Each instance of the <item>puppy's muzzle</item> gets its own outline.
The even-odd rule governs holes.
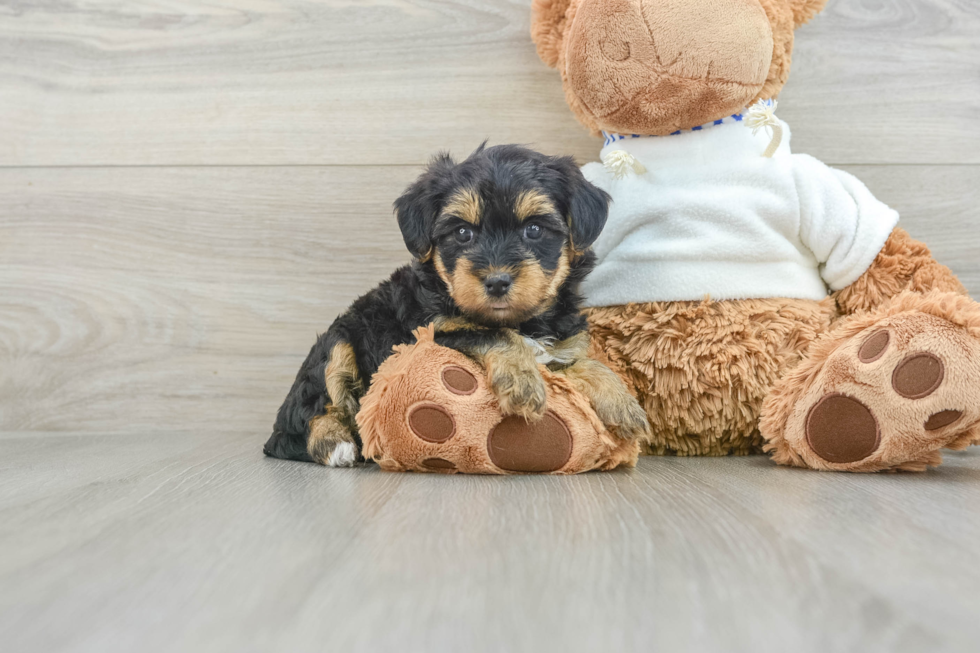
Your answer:
[[[495,298],[503,298],[509,291],[513,282],[512,276],[507,273],[493,273],[484,278],[484,285],[488,296]]]

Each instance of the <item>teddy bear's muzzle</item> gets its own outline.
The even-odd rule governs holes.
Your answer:
[[[564,74],[569,89],[593,116],[599,126],[609,132],[662,135],[722,118],[744,109],[757,97],[766,81],[773,55],[773,36],[770,22],[759,0],[584,0],[576,12],[569,30]]]

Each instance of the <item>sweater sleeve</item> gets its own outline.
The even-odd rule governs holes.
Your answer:
[[[800,204],[800,237],[803,244],[810,249],[821,266],[821,276],[834,292],[852,284],[870,267],[898,222],[899,217],[897,212],[875,198],[863,183],[850,174],[829,167],[811,156],[797,154],[792,156],[793,173]]]

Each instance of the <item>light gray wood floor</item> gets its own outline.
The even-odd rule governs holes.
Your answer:
[[[778,469],[764,459],[647,459],[635,471],[567,478],[459,478],[383,474],[372,468],[339,471],[263,459],[259,452],[276,408],[310,345],[337,313],[406,258],[390,205],[428,157],[442,148],[464,155],[486,138],[594,160],[600,146],[571,118],[556,74],[538,61],[529,37],[529,0],[7,0],[0,13],[0,651],[489,650],[975,651],[980,640],[980,450],[948,455],[945,466],[923,475],[843,476]],[[793,126],[793,147],[858,175],[980,297],[980,3],[973,0],[831,0],[826,13],[798,31],[793,72],[778,111]]]
[[[835,475],[773,467],[765,457],[714,459],[644,459],[637,470],[575,477],[472,477],[381,473],[376,467],[340,471],[262,458],[253,440],[238,433],[176,434],[140,432],[126,435],[10,434],[0,440],[0,584],[0,631],[5,651],[606,651],[975,651],[980,637],[980,571],[978,567],[980,458],[976,453],[951,453],[940,472],[918,475]]]

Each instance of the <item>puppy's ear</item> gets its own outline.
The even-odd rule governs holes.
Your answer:
[[[432,160],[424,173],[395,201],[394,206],[398,224],[408,250],[417,258],[424,261],[430,256],[433,245],[431,237],[435,222],[441,208],[444,190],[449,181],[451,173],[456,164],[447,153],[441,153]]]
[[[552,68],[556,68],[562,46],[567,13],[572,0],[534,0],[532,4],[532,12],[531,35],[537,49],[539,56],[545,64]]]
[[[611,198],[607,193],[587,181],[572,157],[553,159],[553,165],[562,180],[562,191],[573,249],[579,252],[587,250],[599,236],[606,222]]]

